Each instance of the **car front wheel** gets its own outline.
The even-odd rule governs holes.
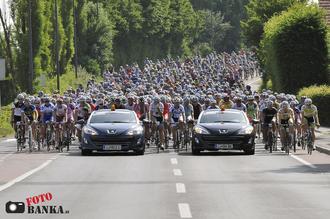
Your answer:
[[[83,156],[87,156],[92,154],[92,150],[86,149],[82,149],[81,152],[82,157]]]
[[[252,148],[248,149],[244,150],[244,151],[246,155],[254,155],[255,153],[255,148]]]

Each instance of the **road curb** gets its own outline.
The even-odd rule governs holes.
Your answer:
[[[326,153],[324,154],[330,155],[330,149],[324,148],[326,147],[316,146],[316,150],[321,153]]]

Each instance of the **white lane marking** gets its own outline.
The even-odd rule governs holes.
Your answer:
[[[176,192],[179,193],[186,193],[186,188],[184,183],[176,183]]]
[[[10,156],[14,154],[14,152],[11,152],[9,153],[4,156],[0,158],[0,162],[5,160],[6,159]]]
[[[192,215],[190,209],[189,204],[185,203],[178,203],[179,213],[180,211],[180,217],[183,218],[192,218]]]
[[[179,169],[173,169],[173,174],[176,176],[182,176],[182,171]]]
[[[304,164],[304,165],[308,165],[307,166],[314,169],[317,168],[316,166],[306,161],[301,158],[300,158],[297,156],[290,153],[290,156],[300,162]]]
[[[51,163],[54,160],[48,160],[36,168],[31,170],[16,178],[10,181],[5,184],[0,186],[0,192],[14,185],[14,184],[19,182],[23,180],[33,174],[39,171]]]
[[[7,143],[8,142],[13,142],[17,140],[14,138],[12,139],[7,139],[1,142]]]
[[[171,158],[171,164],[173,165],[177,165],[178,164],[178,160],[175,158]]]

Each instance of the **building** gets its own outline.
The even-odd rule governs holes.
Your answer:
[[[322,8],[326,10],[326,19],[328,26],[330,23],[330,0],[318,0],[319,6]]]

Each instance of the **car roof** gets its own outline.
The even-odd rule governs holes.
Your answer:
[[[106,113],[104,112],[109,113],[116,113],[121,112],[130,113],[128,112],[134,113],[134,111],[125,109],[117,109],[114,111],[110,109],[103,109],[99,110],[92,112],[95,114],[102,113]]]
[[[243,111],[234,109],[228,109],[224,110],[216,109],[209,109],[202,112],[207,113],[218,112],[227,113],[229,112],[234,113],[243,113]]]

